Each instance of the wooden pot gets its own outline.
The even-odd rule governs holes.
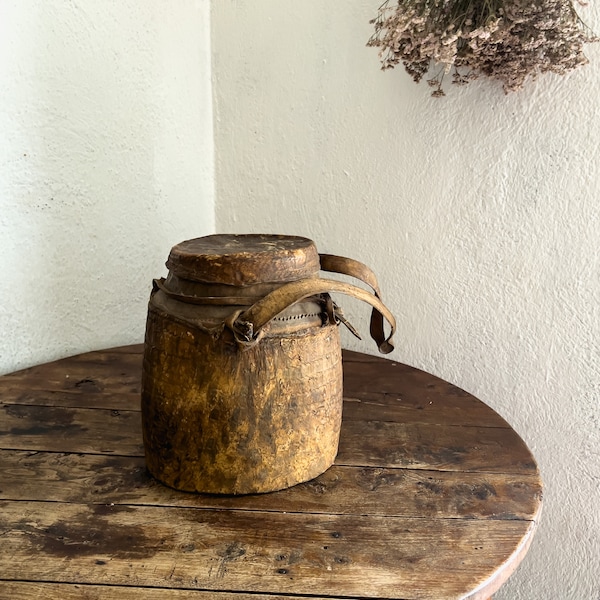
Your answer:
[[[395,326],[393,317],[380,300],[376,279],[369,269],[356,261],[317,253],[314,243],[306,238],[268,235],[215,235],[182,242],[172,249],[167,262],[169,274],[166,280],[156,280],[149,302],[142,380],[142,420],[146,463],[151,474],[165,484],[180,490],[225,494],[261,493],[281,489],[316,477],[332,465],[337,453],[342,407],[342,367],[338,323],[346,321],[328,292],[337,291],[358,297],[372,304],[371,333],[382,352],[392,351],[391,339]],[[348,284],[319,277],[319,269],[339,272],[357,277],[373,287],[374,294]],[[392,324],[390,336],[384,336],[383,316]]]

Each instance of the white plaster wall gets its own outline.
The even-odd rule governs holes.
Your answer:
[[[209,7],[209,0],[178,0],[176,6],[164,0],[0,0],[0,373],[91,349],[142,341],[151,278],[165,273],[164,264],[171,246],[181,240],[214,232],[213,150]]]
[[[446,99],[431,99],[426,85],[416,86],[402,70],[380,73],[375,50],[364,47],[380,0],[303,0],[215,0],[212,4],[212,37],[216,143],[217,231],[303,234],[317,241],[320,249],[359,258],[374,268],[399,323],[395,359],[424,368],[472,392],[503,414],[525,438],[539,460],[546,486],[543,521],[525,561],[496,598],[500,600],[599,600],[600,594],[600,284],[599,150],[600,140],[600,47],[589,48],[592,65],[565,78],[548,75],[518,94],[505,96],[498,87],[485,81],[450,90]],[[365,331],[369,310],[351,304],[353,319]],[[600,30],[598,5],[585,8],[586,20]],[[346,346],[375,353],[374,345],[345,338]]]

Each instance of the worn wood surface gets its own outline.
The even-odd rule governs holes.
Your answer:
[[[143,455],[139,394],[142,347],[138,346],[91,353],[0,377],[0,599],[81,598],[260,600],[315,598],[486,599],[497,590],[522,560],[532,539],[541,509],[541,483],[536,464],[525,444],[502,418],[469,394],[430,375],[392,361],[350,353],[344,355],[345,400],[340,451],[335,465],[315,480],[272,494],[221,497],[180,492],[161,485],[146,472]]]
[[[319,256],[314,242],[306,238],[296,236],[253,234],[215,234],[182,242],[172,248],[167,263],[168,269],[179,277],[195,281],[234,286],[246,286],[263,283],[292,281],[316,275],[319,270]]]
[[[240,351],[231,331],[225,329],[217,336],[183,319],[180,303],[176,302],[169,308],[159,292],[150,299],[148,315],[142,379],[142,428],[147,468],[158,480],[178,490],[209,493],[238,494],[276,491],[312,479],[333,465],[337,453],[342,417],[342,371],[340,338],[337,324],[324,325],[318,313],[315,324],[306,327],[300,332],[283,335],[265,335],[258,344]]]

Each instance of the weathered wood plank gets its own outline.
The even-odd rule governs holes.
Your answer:
[[[163,506],[335,514],[345,514],[437,518],[498,519],[536,519],[541,495],[541,482],[536,474],[521,475],[462,473],[375,468],[333,467],[316,479],[274,494],[227,497],[183,493],[163,486],[147,473],[143,458],[115,456],[0,451],[0,499],[20,500],[38,500],[40,487],[44,489],[44,499],[48,501]]]
[[[340,465],[473,471],[502,472],[535,472],[536,466],[527,447],[511,429],[464,427],[458,432],[456,427],[415,423],[401,423],[347,420],[342,427],[339,451],[336,464]],[[0,432],[0,448],[66,452],[103,453],[137,456],[143,456],[140,414],[136,411],[105,410],[18,405],[5,405],[1,408],[3,415]]]
[[[142,343],[135,344],[115,347],[108,349],[99,350],[98,352],[102,353],[113,354],[117,353],[130,354],[137,354],[141,356],[142,352],[143,354],[144,344]]]
[[[363,420],[439,424],[460,424],[464,426],[493,427],[509,427],[505,420],[480,402],[471,397],[463,399],[429,404],[426,399],[411,397],[399,398],[395,395],[383,394],[356,394],[354,397],[344,397],[344,420]],[[73,408],[103,408],[113,410],[140,410],[140,396],[138,392],[124,393],[78,392],[70,390],[27,390],[20,386],[13,386],[0,389],[0,404],[19,404]]]
[[[505,421],[471,395],[456,387],[406,365],[345,351],[343,357],[351,357],[352,369],[346,369],[344,394],[346,398],[345,419],[391,420],[413,422],[444,423],[497,427],[510,427]],[[88,408],[107,408],[121,410],[140,410],[142,344],[105,351],[94,352],[38,366],[0,377],[0,399],[7,404],[28,404]],[[364,377],[373,379],[374,368],[378,373],[379,387],[385,390],[370,389],[364,390]],[[385,373],[383,383],[381,379],[382,368]]]
[[[169,588],[160,588],[96,585],[4,581],[0,581],[0,597],[4,600],[34,600],[56,598],[63,600],[213,600],[306,600],[306,596],[295,596],[272,594],[252,594],[210,591],[188,590],[177,590]],[[336,600],[333,596],[323,597],[311,596],[311,600]]]
[[[189,509],[122,506],[89,505],[37,502],[0,502],[0,534],[3,539],[0,571],[5,579],[218,590],[265,592],[276,589],[283,594],[312,594],[348,596],[376,597],[417,599],[462,597],[466,590],[474,590],[494,576],[497,564],[510,563],[517,547],[527,545],[535,525],[526,521],[487,521],[452,519],[416,519]]]
[[[471,397],[463,399],[429,404],[425,399],[413,397],[399,397],[390,394],[370,395],[363,393],[350,397],[346,394],[344,401],[344,420],[368,420],[440,424],[450,424],[455,423],[467,426],[490,427],[508,427],[505,421],[480,402]],[[113,410],[129,410],[140,411],[140,392],[120,393],[90,392],[81,392],[70,390],[28,390],[20,385],[0,388],[0,404],[19,404],[73,408],[103,408]]]
[[[346,390],[344,394],[344,420],[361,420],[384,421],[404,423],[425,423],[441,425],[450,425],[511,428],[501,416],[471,396],[447,398],[436,398],[426,394],[419,394],[417,390],[402,395],[385,393],[379,394],[369,394],[362,392],[352,394]]]
[[[140,412],[134,411],[102,410],[40,406],[0,404],[0,448],[62,452],[74,452],[130,455],[135,456],[143,456],[143,447]]]
[[[381,355],[360,353],[359,352],[343,349],[343,358],[344,362],[376,362],[381,361],[382,357]],[[396,362],[392,359],[386,358],[383,360],[390,360],[390,362]]]
[[[487,427],[509,427],[505,420],[471,396],[464,398],[455,397],[434,403],[425,394],[421,397],[416,393],[401,397],[395,394],[370,394],[360,393],[350,396],[346,393],[344,399],[344,419],[353,421],[364,420],[439,424],[455,422],[468,426]],[[113,410],[140,410],[140,392],[97,392],[82,390],[58,390],[26,389],[23,385],[0,386],[0,404],[24,404],[70,408],[105,408]]]
[[[127,410],[140,411],[140,392],[125,393],[81,392],[70,390],[27,390],[20,386],[5,387],[0,390],[0,405],[18,404],[27,405],[73,408],[102,408],[112,410]]]
[[[21,387],[25,390],[69,391],[80,393],[140,393],[140,386],[142,367],[142,355],[138,352],[110,352],[93,352],[32,367],[0,377],[0,399],[4,391]]]
[[[337,460],[338,465],[466,471],[479,471],[512,473],[535,472],[536,466],[527,447],[512,429],[500,428],[458,427],[415,423],[395,423],[391,422],[347,420],[343,423]],[[0,427],[0,447],[5,449],[112,454],[142,456],[143,450],[140,412],[128,411],[19,405],[0,405],[2,420]]]
[[[402,419],[406,409],[413,408],[423,412],[419,418],[424,422],[450,423],[494,427],[511,427],[504,419],[471,394],[452,384],[423,371],[401,363],[351,352],[344,350],[344,394],[345,398],[370,404],[373,420],[387,420]],[[352,405],[346,405],[347,418],[353,418]]]
[[[537,466],[525,444],[513,430],[502,428],[461,427],[413,423],[399,423],[375,421],[349,421],[343,423],[336,465],[343,465],[445,470],[469,472],[474,471],[510,473],[537,473]]]
[[[386,402],[385,398],[399,406],[413,406],[422,409],[430,408],[433,412],[446,404],[466,411],[477,406],[490,411],[489,417],[498,422],[488,426],[496,426],[511,427],[508,423],[474,396],[466,391],[446,381],[413,367],[386,359],[358,355],[344,350],[344,396],[359,399],[372,399],[378,402]]]

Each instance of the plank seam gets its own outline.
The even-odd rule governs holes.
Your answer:
[[[116,588],[147,590],[162,590],[166,592],[184,592],[188,591],[193,592],[205,592],[213,594],[234,594],[252,596],[265,596],[273,598],[306,599],[354,600],[365,600],[365,596],[349,596],[345,595],[313,594],[282,592],[273,593],[273,592],[239,590],[231,589],[219,589],[184,587],[171,588],[160,586],[154,586],[150,585],[146,586],[104,583],[96,583],[73,581],[40,580],[18,579],[8,579],[0,576],[0,582],[29,583],[35,584],[58,585],[74,585],[91,587]],[[375,597],[369,596],[367,600],[392,600],[388,597],[383,597],[379,596]],[[393,600],[416,600],[413,598],[398,597]]]
[[[465,522],[483,521],[488,522],[504,522],[537,523],[535,518],[483,518],[459,516],[455,517],[440,517],[405,515],[394,515],[359,513],[325,512],[293,511],[286,511],[271,509],[264,509],[198,506],[184,506],[168,504],[157,504],[90,502],[82,502],[51,500],[0,499],[0,502],[7,502],[37,504],[58,504],[70,506],[87,506],[128,507],[144,509],[153,508],[160,508],[186,511],[191,510],[195,511],[241,513],[300,515],[303,516],[308,515],[318,517],[361,517],[371,519],[393,519],[419,521],[435,519],[442,522],[447,521],[452,522],[456,521]]]

